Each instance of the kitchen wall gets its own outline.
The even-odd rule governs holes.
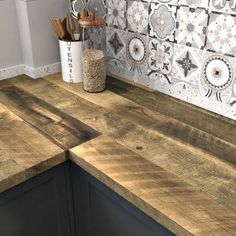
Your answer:
[[[20,39],[17,21],[15,2],[14,0],[0,0],[0,69],[8,68],[22,63],[22,56],[20,43]]]
[[[162,92],[230,118],[236,120],[236,83],[235,79],[236,67],[236,1],[234,0],[200,0],[196,1],[190,0],[146,0],[142,1],[124,0],[98,0],[100,7],[106,9],[107,33],[107,47],[108,61],[107,63],[109,72]]]
[[[63,17],[67,13],[68,5],[67,0],[0,0],[0,28],[1,32],[0,45],[0,79],[6,78],[20,74],[25,73],[33,78],[37,78],[41,76],[60,71],[60,61],[58,41],[54,33],[50,24],[50,17]]]

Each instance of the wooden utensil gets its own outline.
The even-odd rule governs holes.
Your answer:
[[[62,22],[62,26],[63,26],[65,32],[64,39],[69,40],[71,40],[71,36],[69,32],[67,30],[66,21],[67,17],[65,17]]]
[[[65,34],[64,28],[63,28],[61,20],[58,18],[50,18],[51,23],[54,30],[57,36],[61,39],[63,39],[63,38]]]
[[[80,14],[79,12],[77,16],[78,22],[77,20],[78,26],[78,31],[81,35],[81,28],[79,22],[79,21],[81,17],[80,18]]]
[[[75,32],[75,23],[70,13],[67,14],[66,23],[66,28],[69,33],[71,37],[71,40],[75,40],[74,34]]]
[[[87,12],[85,8],[84,7],[81,11],[81,19],[85,18],[86,16],[87,18]]]

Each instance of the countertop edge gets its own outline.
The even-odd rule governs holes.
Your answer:
[[[104,135],[89,141],[70,150],[70,160],[100,181],[112,190],[121,196],[139,209],[172,232],[177,235],[184,236],[196,235],[197,236],[223,235],[226,231],[229,235],[233,235],[235,229],[234,222],[236,222],[236,214],[216,201],[199,192],[192,190],[191,186],[177,177],[148,161],[144,160],[139,156],[126,148],[109,137]],[[153,190],[160,188],[170,189],[158,192],[162,195],[155,192],[154,197],[151,190],[150,195],[142,191],[136,190],[137,186],[144,190],[146,186],[142,182],[146,178],[134,179],[132,174],[126,179],[122,175],[127,172],[132,173],[132,168],[136,169],[136,164],[141,164],[144,163],[144,167],[140,170],[147,177],[150,171],[157,172],[157,176],[164,174],[160,177],[161,183],[155,176],[151,181],[158,181]],[[201,218],[201,214],[208,215],[209,224]],[[224,227],[225,217],[232,222]],[[216,211],[224,214],[219,217],[214,217]],[[170,206],[175,206],[180,203],[185,203],[183,206],[171,208]],[[121,157],[122,149],[124,158],[119,160],[119,153]],[[165,181],[172,183],[169,188]],[[157,204],[162,202],[164,203],[164,207]],[[181,214],[181,210],[185,210],[182,218]],[[132,183],[137,183],[141,185],[133,186]],[[194,200],[188,199],[194,196]],[[189,206],[189,212],[187,209],[185,206]],[[198,208],[199,212],[194,211]],[[150,170],[147,168],[150,164]],[[199,200],[201,203],[199,208]],[[114,147],[111,147],[114,142]],[[166,195],[163,198],[162,194]],[[138,194],[140,191],[141,195]],[[172,195],[176,193],[177,195]]]
[[[144,201],[136,195],[131,192],[128,195],[123,192],[128,190],[127,189],[107,176],[103,172],[98,170],[95,166],[91,165],[83,159],[78,157],[73,151],[73,150],[74,149],[70,150],[70,160],[75,164],[100,181],[108,187],[113,191],[122,197],[140,210],[160,224],[162,225],[169,230],[177,235],[188,236],[194,236],[194,234],[193,234],[184,228],[179,225],[174,221],[164,214],[151,206]],[[114,188],[114,184],[119,185],[119,188]],[[141,204],[136,204],[135,201],[137,201]],[[157,210],[159,215],[157,218]],[[171,227],[170,224],[174,224]],[[142,207],[139,206],[142,205]],[[152,212],[152,214],[149,213]]]
[[[3,193],[8,190],[38,175],[43,173],[48,170],[56,166],[65,162],[66,160],[65,156],[65,152],[64,151],[62,152],[50,157],[47,159],[37,164],[19,171],[20,172],[15,173],[10,176],[8,176],[4,179],[0,181],[0,194]]]

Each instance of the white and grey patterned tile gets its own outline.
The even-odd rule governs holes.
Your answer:
[[[95,14],[100,16],[105,17],[106,15],[106,4],[105,0],[90,0],[90,4],[89,6],[94,10]]]
[[[187,82],[183,81],[177,81],[173,84],[174,85],[170,87],[169,92],[171,95],[185,101],[190,102],[194,99],[197,99],[198,97],[198,88],[197,86]]]
[[[210,10],[213,11],[225,13],[236,14],[236,0],[210,0]]]
[[[72,16],[76,18],[77,17],[80,10],[80,8],[81,10],[84,6],[82,1],[75,0],[71,0],[70,5],[70,10],[72,14]]]
[[[166,90],[167,90],[172,86],[170,81],[167,80],[165,76],[163,76],[163,74],[156,72],[154,73],[152,73],[148,78],[146,82],[146,86],[152,89],[164,92],[164,90],[166,94]]]
[[[195,47],[200,49],[204,49],[206,42],[206,36],[208,20],[208,13],[205,9],[201,8],[192,8],[185,6],[179,6],[177,12],[177,21],[176,26],[175,41],[179,44],[188,45],[186,46]]]
[[[230,108],[231,106],[233,111],[234,111],[233,115],[234,113],[234,118],[236,121],[236,96],[234,97],[232,97],[230,101]]]
[[[207,97],[222,103],[229,104],[231,98],[233,94],[233,86],[235,79],[235,62],[234,58],[224,55],[207,52],[204,57],[203,60],[202,72],[201,79],[202,77],[201,84],[202,84],[200,92],[203,96]]]
[[[126,54],[129,70],[144,76],[148,75],[147,74],[147,68],[148,48],[147,46],[148,42],[148,37],[136,33],[132,33],[128,32],[126,42],[127,42],[126,49]]]
[[[236,38],[235,16],[234,15],[235,9],[234,1],[228,0],[127,0],[126,3],[127,22],[126,29],[122,23],[123,18],[113,22],[113,18],[106,22],[110,27],[107,28],[107,51],[108,57],[107,66],[108,72],[135,82],[188,102],[236,120],[236,93],[235,66],[236,60],[231,56],[236,56],[236,44],[233,39]],[[148,20],[149,24],[149,31],[147,37],[147,21],[146,14],[148,10],[148,4],[150,15]],[[156,9],[161,10],[156,14],[151,23],[151,16]],[[174,21],[174,28],[169,28],[172,16]],[[119,0],[106,0],[115,3],[120,4]],[[227,76],[231,75],[231,69],[228,68],[232,68],[232,76],[227,80]],[[169,20],[167,20],[167,12],[170,12],[169,16]],[[121,13],[123,17],[122,9]]]
[[[106,62],[107,68],[108,73],[111,73],[115,75],[123,78],[130,79],[129,77],[126,77],[127,65],[127,63],[123,61],[117,60],[119,59],[113,58],[108,56],[107,59],[107,64]]]
[[[107,55],[120,60],[125,61],[126,59],[126,31],[116,29],[108,27],[106,29],[106,35]]]
[[[174,41],[175,23],[176,6],[172,6],[164,4],[155,3],[151,3],[150,6],[149,28],[149,35],[152,37],[156,37],[162,40],[165,40]]]
[[[152,2],[164,4],[175,5],[179,4],[178,3],[178,0],[149,0]]]
[[[207,9],[208,9],[209,5],[209,0],[179,0],[178,5],[181,6],[179,5],[184,5],[189,6],[195,8],[201,7]]]
[[[208,28],[207,37],[207,44],[206,48],[209,50],[216,52],[223,53],[223,54],[236,55],[236,16],[231,16],[233,15],[215,13],[211,12],[213,13],[210,13],[210,20]]]
[[[134,74],[130,75],[130,72],[128,72],[127,75],[128,76],[132,76],[131,77],[134,82],[144,86],[148,87],[148,76],[146,75],[135,74],[133,73]]]
[[[167,81],[170,85],[172,78],[171,79],[172,72],[173,52],[174,50],[173,43],[165,41],[161,41],[157,39],[153,38],[149,38],[149,46],[148,67],[148,76],[151,77],[156,77],[158,73],[158,77],[163,80],[163,79]]]
[[[236,79],[233,87],[233,92],[235,97],[236,97]]]
[[[106,21],[108,26],[112,27],[116,27],[120,29],[126,29],[126,15],[127,5],[125,0],[108,0],[107,3],[107,10]]]
[[[232,99],[231,104],[227,104],[219,102],[215,99],[213,97],[209,99],[210,98],[206,97],[199,93],[200,86],[196,85],[183,81],[176,80],[174,77],[172,80],[172,84],[167,84],[161,83],[157,76],[156,79],[150,81],[150,86],[154,89],[179,99],[190,103],[195,105],[206,109],[217,113],[230,118],[236,120],[236,97]]]
[[[148,3],[140,1],[128,1],[127,20],[127,27],[129,31],[140,33],[147,34],[148,28]]]
[[[200,79],[202,68],[202,63],[203,57],[205,52],[199,49],[195,48],[193,48],[182,45],[175,44],[174,48],[173,67],[172,77],[181,81],[184,81],[197,85],[201,84]]]

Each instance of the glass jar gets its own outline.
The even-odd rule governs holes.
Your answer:
[[[83,51],[82,58],[83,72],[84,90],[88,92],[100,92],[105,90],[106,72],[106,31],[105,20],[100,17],[95,17],[94,13],[92,10],[88,16],[80,19],[79,22],[81,29],[82,38],[83,44]]]

